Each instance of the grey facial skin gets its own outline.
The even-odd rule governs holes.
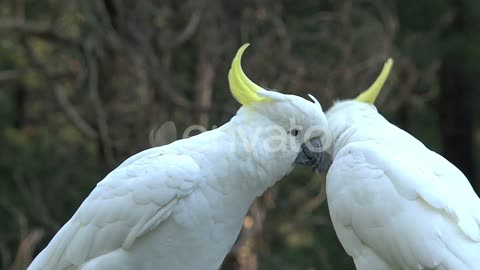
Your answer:
[[[323,149],[322,144],[320,137],[312,138],[309,142],[302,144],[300,152],[296,158],[294,164],[299,165],[308,166],[313,168],[313,171],[317,170],[320,173],[327,172],[332,162],[331,156]]]

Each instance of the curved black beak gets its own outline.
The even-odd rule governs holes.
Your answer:
[[[326,151],[326,149],[323,149],[322,144],[320,137],[316,137],[301,145],[301,150],[295,160],[294,164],[299,165],[308,166],[313,168],[313,171],[316,170],[320,173],[328,171],[329,168],[332,162],[330,155]]]

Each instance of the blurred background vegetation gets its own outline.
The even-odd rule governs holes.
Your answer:
[[[0,269],[23,269],[70,217],[99,180],[128,156],[152,146],[151,133],[167,121],[173,121],[180,132],[194,123],[208,127],[225,123],[240,106],[229,94],[227,75],[233,55],[241,44],[248,42],[252,44],[244,57],[244,66],[247,74],[260,85],[303,96],[309,93],[317,96],[326,110],[335,99],[351,98],[370,85],[378,74],[384,61],[391,56],[395,61],[393,72],[378,103],[379,110],[390,120],[419,138],[429,147],[443,154],[467,175],[478,192],[480,188],[479,174],[480,118],[477,102],[480,94],[476,87],[480,81],[480,2],[475,0],[260,0],[256,1],[160,0],[129,1],[125,0],[1,0],[0,8]],[[336,238],[324,200],[322,176],[312,176],[311,171],[298,168],[254,203],[233,251],[225,260],[223,270],[296,269],[354,269],[352,261],[345,253]]]

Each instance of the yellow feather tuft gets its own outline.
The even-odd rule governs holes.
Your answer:
[[[384,65],[382,71],[374,83],[365,91],[360,94],[355,100],[372,104],[374,103],[384,84],[390,72],[391,68],[393,64],[393,59],[389,58]]]
[[[246,106],[259,101],[266,101],[270,99],[261,97],[256,94],[260,90],[264,89],[250,80],[245,74],[241,66],[241,58],[245,50],[249,46],[249,42],[240,47],[235,57],[232,62],[231,68],[229,72],[228,77],[230,87],[232,94],[241,104]]]

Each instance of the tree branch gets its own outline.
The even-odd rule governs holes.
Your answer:
[[[80,49],[82,45],[74,39],[62,35],[56,32],[50,25],[43,23],[23,21],[24,20],[2,20],[0,23],[0,33],[5,32],[18,32],[19,34],[31,36],[38,38],[47,40],[65,45],[69,47]]]

